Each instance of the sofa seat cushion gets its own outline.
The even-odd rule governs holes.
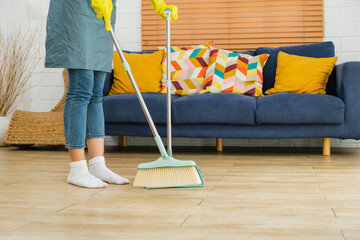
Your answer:
[[[234,124],[255,125],[255,118],[256,98],[248,96],[232,93],[218,93],[216,94],[204,94],[183,96],[175,100],[172,106],[173,108],[173,123],[178,124],[199,124],[206,123],[229,124]]]
[[[279,94],[268,95],[257,100],[256,119],[257,124],[344,124],[344,119],[345,105],[341,99],[335,96],[318,94],[314,94],[278,93]]]
[[[103,97],[103,106],[104,110],[105,122],[110,123],[119,123],[123,122],[134,123],[147,123],[145,116],[138,100],[135,94],[120,94],[116,95],[108,96]],[[158,93],[143,93],[142,95],[144,100],[153,119],[154,123],[162,124],[166,124],[166,94]],[[179,96],[172,96],[173,101]]]

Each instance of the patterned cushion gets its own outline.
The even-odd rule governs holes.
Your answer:
[[[195,46],[181,47],[183,48],[175,47],[171,47],[171,77],[172,83],[171,90],[172,94],[183,95],[189,95],[198,93],[203,89],[204,79],[209,60],[210,54],[209,47],[214,45],[214,40],[206,44]],[[161,93],[167,93],[166,82],[167,78],[166,57],[162,65],[163,77],[161,83],[162,84]]]
[[[224,92],[236,93],[253,96],[263,96],[262,89],[263,81],[262,70],[270,54],[263,54],[256,56],[252,56],[247,54],[237,53],[211,47],[210,48],[210,61],[206,72],[204,86],[204,90],[199,93],[226,93]]]

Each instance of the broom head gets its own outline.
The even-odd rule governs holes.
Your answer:
[[[204,182],[201,171],[194,161],[177,160],[169,156],[165,158],[160,158],[155,161],[149,163],[145,163],[138,165],[138,171],[134,183],[134,187],[158,188],[185,187],[200,187],[204,186]]]

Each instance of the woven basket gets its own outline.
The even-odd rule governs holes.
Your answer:
[[[64,68],[63,76],[65,87],[64,95],[57,105],[49,112],[33,112],[18,110],[15,111],[10,122],[9,127],[7,133],[5,137],[5,144],[12,145],[65,145],[64,131],[63,116],[63,112],[68,86],[68,73]]]

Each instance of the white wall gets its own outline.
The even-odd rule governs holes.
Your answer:
[[[355,60],[360,61],[360,0],[324,0],[324,40],[329,40],[334,42],[336,47],[336,53],[339,58],[338,63]],[[0,26],[2,32],[17,25],[25,25],[29,24],[30,29],[39,31],[39,36],[38,45],[41,49],[42,57],[44,57],[45,53],[44,45],[45,41],[45,32],[47,11],[49,6],[49,0],[0,0]],[[43,58],[30,84],[31,89],[25,96],[23,104],[20,108],[32,111],[49,111],[58,101],[62,97],[64,88],[60,69],[47,69],[43,68],[44,60]],[[141,50],[141,0],[117,0],[117,17],[116,32],[120,40],[123,49],[132,50]],[[255,140],[224,140],[224,145],[247,146],[321,146],[321,139],[275,139],[267,140],[257,139]],[[213,146],[215,143],[214,139],[197,139],[179,138],[174,140],[174,145],[200,145]],[[341,141],[337,139],[332,139],[332,146],[349,147],[360,147],[360,142],[351,140]],[[149,145],[154,144],[152,140],[148,138],[129,138],[129,144],[138,145]],[[117,138],[111,137],[107,137],[107,144],[117,144]]]
[[[334,41],[335,45],[336,53],[339,57],[338,62],[355,61],[360,61],[360,0],[324,0],[324,5],[325,9],[324,14],[324,40]]]
[[[27,23],[28,16],[28,12],[26,7],[23,7],[27,4],[26,0],[0,0],[0,29],[3,34],[5,34],[15,26],[19,26],[21,22],[22,23]]]

